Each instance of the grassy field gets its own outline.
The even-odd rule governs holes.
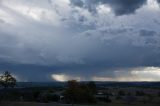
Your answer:
[[[16,102],[18,103],[14,102],[2,102],[4,103],[0,103],[0,106],[72,106],[71,104],[64,104],[50,103],[39,103],[25,102]],[[132,104],[118,103],[112,103],[108,104],[101,104],[97,105],[99,104],[95,105],[84,105],[74,104],[73,106],[159,106],[159,104],[148,104],[138,103]]]

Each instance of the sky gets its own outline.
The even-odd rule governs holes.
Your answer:
[[[5,71],[9,71],[16,77],[18,81],[32,81],[37,82],[60,81],[65,81],[74,79],[80,81],[87,81],[91,80],[96,81],[160,81],[160,0],[0,0],[0,75]]]

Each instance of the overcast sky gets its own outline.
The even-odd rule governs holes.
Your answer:
[[[11,72],[19,81],[64,81],[74,79],[82,81],[84,80],[107,81],[160,81],[160,0],[0,0],[0,74],[7,70]]]

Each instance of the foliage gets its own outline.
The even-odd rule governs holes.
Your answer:
[[[68,81],[68,87],[65,92],[64,94],[66,102],[69,103],[95,103],[96,101],[93,94],[91,89],[86,85],[88,84],[81,84],[78,82],[74,80],[70,80],[72,81]]]
[[[89,88],[92,94],[96,94],[97,93],[97,89],[96,85],[94,81],[90,81],[87,85]]]
[[[120,90],[118,93],[119,96],[125,96],[126,95],[124,91]]]
[[[9,87],[13,88],[16,84],[16,79],[7,71],[5,72],[4,73],[4,74],[0,76],[0,85],[5,88],[9,88]]]
[[[160,97],[160,92],[158,92],[158,97]]]
[[[136,96],[145,96],[146,94],[142,91],[136,91]]]

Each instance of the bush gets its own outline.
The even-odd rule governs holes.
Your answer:
[[[126,95],[124,91],[120,90],[118,93],[119,96],[125,96]]]
[[[55,94],[53,95],[48,94],[47,97],[47,99],[48,101],[57,102],[60,100],[60,96]]]
[[[142,91],[136,91],[136,96],[145,96],[145,93]]]
[[[88,84],[81,84],[76,81],[68,81],[68,87],[65,92],[64,94],[66,103],[96,103],[96,100],[92,92],[87,85]]]

